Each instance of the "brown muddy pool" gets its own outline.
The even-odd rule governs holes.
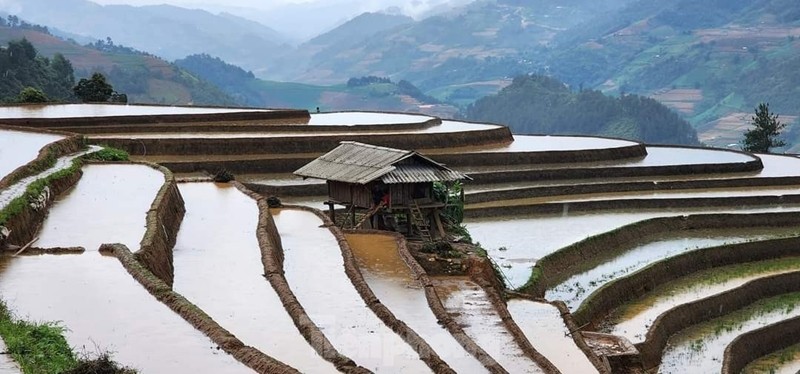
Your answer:
[[[513,318],[537,351],[546,357],[563,373],[597,373],[597,370],[575,343],[569,334],[569,329],[566,327],[558,309],[554,305],[520,299],[513,299],[508,301],[507,307]]]
[[[447,310],[464,329],[468,336],[472,339],[510,373],[543,373],[542,369],[531,359],[527,357],[506,328],[497,312],[484,291],[467,277],[450,277],[438,276],[432,278],[435,284],[437,292]]]
[[[437,319],[430,309],[423,289],[415,279],[413,274],[399,254],[396,241],[392,237],[384,235],[348,234],[346,239],[350,245],[365,279],[374,293],[395,315],[398,319],[406,323],[430,345],[457,373],[476,373],[487,372],[483,365],[463,348],[444,327],[438,324]]]
[[[94,353],[108,351],[113,353],[113,358],[124,365],[133,367],[144,373],[252,373],[252,371],[221,350],[205,336],[152,296],[130,276],[115,257],[103,256],[96,252],[88,252],[80,255],[0,256],[0,293],[11,309],[18,317],[36,321],[57,321],[67,329],[65,333],[68,342],[78,352]]]
[[[64,138],[65,137],[60,135],[0,129],[0,180],[11,172],[33,160],[38,156],[40,150],[46,145]]]
[[[339,351],[352,359],[358,364],[377,372],[430,372],[429,368],[420,360],[418,355],[402,339],[383,324],[365,304],[344,271],[342,254],[336,238],[327,228],[319,226],[324,222],[312,212],[288,209],[272,210],[285,253],[284,268],[286,277],[292,290],[310,317]]]
[[[259,213],[256,202],[229,184],[199,183],[180,183],[179,188],[185,202],[186,213],[179,232],[174,252],[174,264],[175,270],[174,289],[197,305],[221,325],[247,344],[303,372],[310,373],[324,373],[335,372],[334,366],[320,357],[302,337],[269,282],[262,276],[264,272],[259,244],[256,235]]]
[[[50,209],[48,216],[39,232],[39,240],[33,245],[42,248],[83,246],[87,251],[95,251],[103,243],[122,243],[133,251],[137,251],[146,229],[146,215],[166,177],[158,170],[145,165],[127,164],[106,165],[88,165],[83,168],[83,176],[74,188],[58,199]]]

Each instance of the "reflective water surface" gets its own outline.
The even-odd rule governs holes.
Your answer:
[[[565,325],[560,312],[557,308],[549,304],[519,299],[513,299],[508,301],[507,307],[514,320],[523,331],[536,350],[546,357],[563,373],[596,373],[597,369],[592,364],[583,352],[577,346],[569,333],[569,329]]]
[[[143,373],[253,373],[249,369],[218,348],[213,342],[152,296],[128,274],[116,258],[103,256],[96,252],[88,252],[81,255],[0,256],[0,293],[11,309],[18,317],[36,321],[57,321],[66,328],[65,335],[69,343],[78,352],[94,353],[108,351],[113,353],[113,358],[122,364],[136,368]]]
[[[87,117],[127,116],[138,115],[163,115],[186,114],[203,114],[245,112],[261,112],[270,110],[258,109],[224,108],[184,107],[162,106],[127,105],[103,104],[49,104],[41,105],[0,106],[0,119],[5,118],[64,118]]]
[[[259,213],[256,202],[230,185],[209,183],[183,183],[178,185],[186,206],[186,213],[179,232],[174,252],[174,264],[175,270],[174,289],[196,304],[221,325],[247,344],[303,372],[310,373],[327,373],[336,371],[333,365],[320,357],[302,337],[269,282],[263,277],[264,269],[261,260],[261,253],[256,234]]]
[[[433,117],[422,115],[391,113],[363,112],[338,112],[334,113],[312,113],[308,125],[344,125],[348,126],[361,125],[385,125],[400,124],[423,123],[433,119]]]
[[[487,372],[483,365],[464,349],[443,326],[439,325],[435,316],[429,307],[423,290],[408,267],[399,255],[397,245],[393,238],[385,235],[347,234],[347,240],[350,245],[365,279],[374,293],[395,315],[398,319],[404,322],[422,337],[436,352],[445,361],[458,373],[476,373]]]
[[[33,245],[41,248],[81,246],[90,251],[97,250],[102,243],[122,243],[134,252],[138,250],[146,229],[146,215],[165,179],[164,173],[145,165],[125,164],[114,165],[88,165],[83,167],[83,176],[73,189],[58,199],[52,207],[39,233],[39,240]]]
[[[11,172],[33,160],[38,156],[40,150],[46,145],[64,138],[63,136],[58,135],[0,129],[0,180]]]
[[[472,339],[510,373],[539,373],[543,372],[534,361],[527,357],[508,331],[485,293],[481,288],[466,277],[443,277],[439,276],[432,279],[435,283],[437,293],[442,300],[447,310]]]
[[[342,255],[337,240],[326,227],[318,227],[324,223],[313,213],[297,210],[272,210],[285,253],[284,265],[286,278],[295,295],[310,317],[339,351],[352,359],[358,364],[374,371],[429,373],[429,368],[420,360],[418,355],[397,335],[387,327],[365,304],[344,272]]]

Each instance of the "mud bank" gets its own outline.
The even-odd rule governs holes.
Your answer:
[[[50,135],[64,137],[46,145],[39,150],[36,158],[17,168],[5,175],[0,172],[0,190],[1,190],[24,178],[41,172],[52,166],[56,159],[79,151],[85,146],[83,136],[67,133],[43,130],[33,130],[26,128],[0,125],[0,130],[7,130],[40,133]]]
[[[184,202],[177,187],[174,175],[167,168],[150,164],[150,166],[158,170],[164,174],[164,182],[146,215],[146,230],[139,249],[134,255],[137,260],[155,275],[171,287],[174,279],[173,255],[172,250],[175,244],[179,229],[185,213]]]
[[[682,190],[697,190],[750,187],[769,187],[786,186],[800,184],[800,177],[777,177],[775,178],[740,178],[670,181],[625,182],[621,183],[593,183],[517,188],[478,192],[466,194],[466,203],[473,204],[495,201],[542,197],[613,193]]]
[[[462,145],[491,144],[511,140],[512,136],[508,127],[497,127],[484,130],[443,133],[430,133],[358,134],[319,136],[310,141],[308,137],[290,137],[227,138],[158,139],[154,138],[129,139],[125,138],[107,138],[97,139],[101,143],[128,151],[132,155],[229,155],[262,154],[266,150],[281,154],[304,153],[324,153],[338,146],[340,142],[345,140],[362,142],[375,145],[405,149],[436,148],[444,148]]]
[[[288,132],[312,132],[316,133],[352,131],[355,127],[361,131],[410,131],[421,130],[442,124],[439,118],[431,118],[425,121],[409,123],[342,125],[311,125],[306,122],[302,121],[303,117],[289,118],[280,117],[272,120],[256,120],[210,123],[203,121],[192,123],[183,122],[175,123],[142,124],[134,126],[84,126],[59,128],[60,130],[77,132],[87,134],[121,134],[134,132],[141,133],[175,133],[198,132]]]
[[[661,261],[652,264],[632,274],[607,284],[588,297],[574,314],[576,321],[580,324],[596,324],[615,309],[646,294],[660,285],[700,271],[729,265],[775,259],[800,254],[800,237],[785,238],[717,246],[695,250]]]
[[[731,312],[742,308],[759,300],[800,290],[800,272],[792,272],[763,278],[751,281],[738,288],[710,297],[674,307],[657,318],[648,331],[645,342],[636,344],[645,368],[650,369],[660,364],[663,351],[669,338],[676,333],[693,325],[722,316]]]
[[[604,258],[619,254],[614,248],[629,248],[633,243],[641,242],[643,238],[652,237],[660,234],[675,233],[684,230],[699,229],[763,227],[786,227],[800,224],[800,217],[794,212],[781,213],[723,214],[702,214],[654,218],[638,222],[601,234],[593,236],[563,248],[540,259],[534,267],[532,276],[528,283],[522,287],[521,291],[536,297],[543,297],[546,290],[564,281],[581,270],[588,263],[596,263],[598,258]]]
[[[561,150],[518,152],[471,152],[467,151],[458,153],[436,152],[430,155],[437,161],[452,166],[491,166],[551,164],[591,162],[628,159],[647,156],[646,146],[642,144],[632,144],[627,146],[608,148],[577,150]]]
[[[119,260],[127,271],[152,295],[171,309],[189,323],[208,337],[223,350],[245,365],[259,373],[299,373],[297,370],[251,347],[245,345],[236,337],[219,325],[209,316],[199,308],[174,291],[165,283],[138,262],[128,248],[120,244],[109,244],[101,247],[101,252],[109,252],[114,254]]]
[[[603,179],[633,177],[669,176],[701,174],[756,172],[764,168],[761,159],[753,157],[750,161],[742,162],[720,163],[692,164],[657,166],[602,167]],[[593,179],[597,177],[599,170],[595,167],[580,167],[578,168],[538,169],[522,170],[515,170],[469,173],[475,183],[485,184],[519,182],[534,180],[550,181],[559,180]]]
[[[52,129],[69,128],[74,131],[83,127],[117,125],[155,124],[164,123],[220,122],[243,121],[268,121],[294,119],[307,120],[311,117],[307,111],[290,109],[269,110],[246,108],[205,107],[179,106],[126,104],[101,104],[105,106],[112,107],[116,106],[128,108],[127,112],[141,110],[141,114],[123,113],[117,116],[111,113],[95,115],[90,111],[83,114],[71,114],[67,117],[61,116],[37,116],[10,118],[4,118],[0,119],[5,124],[12,125]],[[185,108],[188,113],[174,113],[176,109]],[[153,113],[154,109],[157,112],[159,108],[164,108],[165,113]],[[200,109],[206,113],[190,113],[196,109]],[[96,104],[83,105],[91,111],[91,106]],[[213,109],[220,109],[219,113],[214,113]],[[31,107],[43,107],[40,105],[30,105]]]
[[[0,248],[4,247],[7,243],[21,246],[33,240],[36,236],[48,214],[48,209],[53,203],[57,197],[62,195],[75,186],[81,178],[83,174],[80,161],[73,161],[71,166],[47,177],[48,181],[46,185],[50,192],[49,194],[44,194],[48,197],[41,207],[35,207],[28,203],[22,204],[20,211],[8,217],[6,221],[2,223],[10,232],[9,236],[4,239],[0,238]]]
[[[688,208],[736,207],[747,206],[778,206],[800,203],[800,194],[786,194],[788,195],[765,196],[713,197],[691,198],[637,199],[628,199],[566,202],[560,203],[548,203],[524,205],[517,205],[512,201],[506,205],[502,202],[493,202],[495,206],[478,208],[467,205],[464,211],[464,218],[475,218],[498,217],[513,215],[540,214],[538,215],[572,212],[617,211]]]
[[[798,335],[800,337],[800,317],[796,317],[781,322],[769,325],[759,329],[748,332],[737,337],[725,350],[723,362],[722,374],[738,374],[751,362],[770,353],[782,350],[796,344]]]

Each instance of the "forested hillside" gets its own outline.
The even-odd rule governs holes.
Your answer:
[[[67,101],[73,98],[72,88],[75,83],[72,65],[60,54],[56,54],[50,59],[40,56],[33,45],[28,40],[11,41],[6,48],[0,48],[0,71],[3,72],[3,77],[0,81],[0,102],[15,102],[23,88],[30,87],[40,90],[51,100]]]
[[[482,98],[466,109],[466,117],[471,120],[501,123],[509,125],[515,134],[577,134],[610,136],[642,141],[654,144],[680,144],[695,145],[699,143],[692,127],[674,112],[652,99],[635,95],[624,95],[620,97],[611,97],[595,90],[571,91],[564,83],[552,78],[534,75],[526,75],[515,78],[512,84],[496,95]]]
[[[46,27],[26,23],[13,15],[0,21],[0,46],[9,45],[7,52],[11,53],[12,44],[16,48],[23,38],[38,52],[38,58],[11,59],[22,66],[24,72],[9,76],[15,79],[1,79],[0,83],[4,88],[3,97],[8,98],[7,94],[17,95],[21,84],[41,88],[51,100],[68,100],[71,96],[71,89],[75,82],[68,79],[68,75],[79,79],[88,77],[94,72],[100,72],[106,75],[116,91],[127,94],[129,102],[136,103],[233,105],[238,103],[212,84],[162,59],[115,43],[109,39],[84,46],[52,36]],[[23,46],[23,50],[28,52],[17,56],[30,56],[30,47]]]

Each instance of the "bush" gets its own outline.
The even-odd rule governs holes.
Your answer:
[[[101,353],[98,357],[94,358],[85,357],[79,360],[78,365],[62,374],[134,374],[138,372],[132,368],[123,367],[112,360],[110,354],[106,352],[107,353]]]
[[[45,103],[49,101],[49,100],[45,93],[37,88],[31,87],[24,87],[20,92],[18,97],[18,101],[22,103]]]
[[[104,147],[104,148],[96,152],[87,155],[85,158],[90,160],[109,161],[113,162],[118,161],[129,161],[129,155],[126,151],[119,149],[111,147]]]
[[[221,183],[227,183],[233,181],[235,178],[233,174],[227,170],[225,169],[219,169],[215,174],[213,178],[214,182]]]

